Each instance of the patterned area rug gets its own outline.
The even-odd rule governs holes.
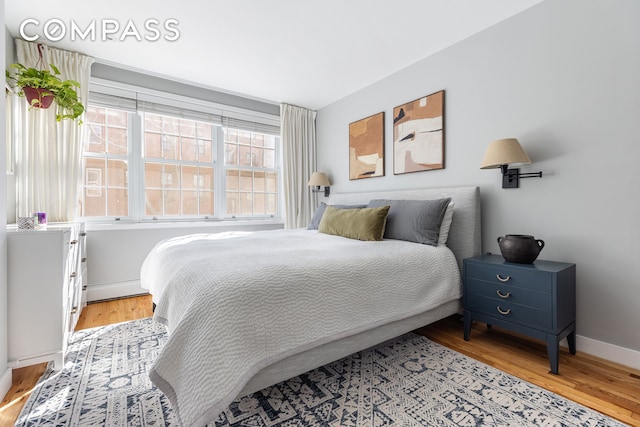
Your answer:
[[[326,426],[624,426],[619,422],[441,346],[415,334],[407,334],[397,339],[353,355],[233,402],[212,426],[263,426],[267,427]],[[169,401],[148,379],[147,371],[167,338],[164,327],[150,319],[144,319],[77,332],[73,336],[63,370],[57,372],[47,371],[36,387],[18,419],[17,426],[177,426]]]

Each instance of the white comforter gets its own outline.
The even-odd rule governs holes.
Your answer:
[[[182,424],[188,426],[203,425],[213,420],[222,412],[257,371],[285,357],[327,342],[416,314],[461,297],[460,277],[455,257],[449,249],[393,240],[365,242],[300,229],[267,231],[244,234],[195,235],[171,239],[158,244],[144,262],[141,273],[142,286],[149,289],[156,304],[155,318],[168,326],[169,339],[150,371],[150,378],[169,398]]]

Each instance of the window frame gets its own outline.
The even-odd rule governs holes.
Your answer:
[[[91,96],[86,104],[128,111],[128,149],[128,187],[129,215],[121,217],[105,216],[82,216],[81,220],[93,223],[111,223],[115,221],[134,223],[157,223],[180,222],[252,220],[260,221],[269,220],[282,221],[283,193],[283,169],[281,138],[276,132],[261,132],[261,123],[269,130],[279,126],[279,117],[269,114],[251,111],[143,88],[92,78],[90,92],[123,99],[122,105],[109,105],[109,101],[101,100],[95,103]],[[248,131],[275,136],[275,168],[268,170],[276,172],[276,214],[254,215],[235,215],[226,213],[226,172],[224,130],[226,121],[210,122],[212,126],[212,161],[205,165],[213,167],[213,192],[214,214],[148,216],[145,207],[145,162],[168,164],[176,164],[181,166],[203,166],[198,162],[150,158],[144,157],[144,113],[160,114],[183,119],[208,122],[188,114],[194,111],[204,116],[221,112],[234,118],[245,119],[258,118],[256,129]],[[141,94],[148,99],[163,101],[159,108],[166,107],[170,112],[148,110],[144,110],[144,102],[140,102]],[[84,210],[85,184],[85,158],[93,156],[83,150],[82,191],[82,201]],[[170,114],[171,111],[179,111],[185,108],[185,114]],[[253,171],[265,169],[251,166],[247,169]],[[182,212],[182,198],[179,211]],[[236,122],[232,119],[230,125]]]

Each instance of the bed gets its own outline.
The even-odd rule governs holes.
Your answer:
[[[147,257],[141,271],[141,284],[150,291],[156,305],[155,318],[166,325],[170,335],[149,374],[153,383],[166,394],[182,425],[204,425],[212,421],[235,399],[387,340],[460,311],[460,275],[462,260],[481,253],[479,188],[475,187],[448,188],[367,193],[333,194],[327,203],[331,205],[366,205],[372,200],[432,200],[450,198],[454,206],[453,217],[446,245],[425,245],[387,238],[380,242],[368,242],[307,230],[276,230],[248,233],[241,232],[185,236],[160,242]]]

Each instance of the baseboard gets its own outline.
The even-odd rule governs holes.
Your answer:
[[[594,356],[613,362],[639,370],[640,370],[640,351],[634,350],[582,336],[578,335],[576,337],[576,350]]]
[[[12,383],[12,369],[10,368],[6,368],[4,372],[0,378],[0,401],[3,400],[7,393],[11,387]]]
[[[87,285],[87,301],[89,302],[113,299],[148,293],[148,290],[142,288],[138,279],[134,281],[120,282],[116,283],[97,285]]]

